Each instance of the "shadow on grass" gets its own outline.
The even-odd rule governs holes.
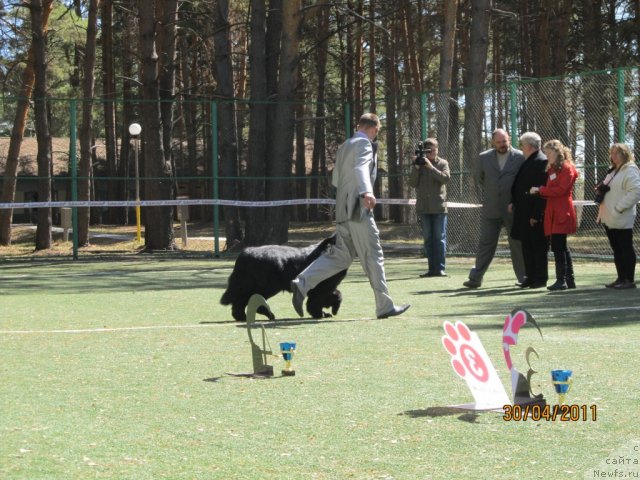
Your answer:
[[[450,296],[453,304],[464,302],[465,312],[453,308],[448,311],[437,314],[438,318],[447,319],[462,319],[471,327],[478,330],[502,328],[506,315],[514,308],[526,309],[535,317],[541,327],[547,326],[562,327],[569,329],[602,328],[636,324],[640,307],[640,298],[635,290],[616,291],[597,286],[579,287],[575,290],[568,290],[557,292],[551,292],[545,289],[520,289],[516,287],[473,289],[460,289],[413,292],[417,295],[436,293]],[[485,318],[472,319],[474,315]]]
[[[318,319],[308,318],[295,318],[283,318],[273,321],[265,320],[261,322],[257,322],[253,328],[257,328],[261,325],[265,327],[265,329],[275,329],[285,327],[289,327],[307,325],[318,325],[324,323],[348,323],[368,320],[367,318],[359,319],[345,319],[341,320],[333,318]],[[243,322],[236,322],[238,328],[246,328],[246,324]]]
[[[462,410],[458,408],[446,407],[430,407],[426,409],[416,410],[410,410],[403,412],[397,415],[403,415],[412,418],[423,418],[427,417],[431,418],[438,417],[460,415],[457,419],[469,423],[475,423],[479,416],[479,414],[471,411]]]
[[[182,265],[174,263],[166,265],[162,259],[144,261],[136,260],[122,260],[115,269],[112,263],[98,262],[79,262],[64,261],[38,262],[28,266],[22,265],[2,265],[3,274],[0,280],[0,289],[7,295],[42,291],[51,294],[110,292],[161,291],[168,290],[207,289],[220,289],[220,295],[227,284],[227,279],[233,265],[215,263],[200,265],[186,264]]]

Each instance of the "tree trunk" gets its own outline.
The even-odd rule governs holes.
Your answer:
[[[296,193],[296,198],[307,198],[306,159],[305,130],[304,113],[305,115],[304,90],[304,82],[301,68],[299,68],[297,77],[295,113],[295,176],[293,189]],[[306,221],[308,218],[308,205],[297,205],[295,217],[297,221]]]
[[[133,153],[131,147],[131,140],[128,127],[137,118],[139,106],[134,101],[134,64],[132,47],[135,43],[134,26],[134,16],[116,8],[119,22],[123,23],[122,32],[122,43],[120,51],[120,63],[122,71],[122,97],[123,101],[122,110],[121,140],[120,151],[120,162],[118,166],[118,177],[130,179],[134,176],[133,165]],[[131,199],[131,194],[133,182],[128,180],[118,183],[117,190],[119,198],[127,201]],[[121,220],[125,225],[129,223],[129,214],[132,209],[128,208],[122,208]],[[129,7],[134,10],[136,0],[129,0]]]
[[[229,0],[218,0],[214,16],[214,37],[217,84],[216,96],[222,100],[218,108],[219,120],[220,169],[223,177],[237,177],[222,182],[222,198],[232,200],[238,200],[238,178],[239,173],[235,103],[233,102],[234,94],[233,69],[231,53],[231,45],[229,15]],[[233,206],[223,206],[225,226],[225,232],[227,244],[235,243],[242,240],[242,230],[238,208]]]
[[[121,190],[120,181],[112,180],[117,176],[118,166],[116,123],[116,86],[113,51],[113,0],[101,0],[101,25],[103,96],[103,105],[106,157],[108,181],[107,199],[112,201],[123,200],[118,194]],[[121,209],[117,208],[109,208],[107,215],[107,222],[115,224],[122,220]]]
[[[161,26],[157,30],[156,49],[159,56],[159,92],[162,128],[163,149],[166,161],[175,173],[175,166],[172,151],[173,117],[175,97],[176,59],[176,39],[178,15],[177,0],[162,0],[156,3],[157,17]]]
[[[33,39],[29,49],[27,63],[22,76],[22,84],[17,105],[6,162],[3,178],[2,193],[0,197],[0,203],[12,203],[15,199],[18,161],[29,109],[29,101],[34,87],[35,77],[34,64],[35,60],[34,43]],[[7,246],[11,244],[11,237],[12,209],[0,209],[0,245]],[[43,2],[42,9],[42,29],[46,32],[49,16],[53,8],[53,4],[51,0]]]
[[[272,177],[283,178],[291,176],[294,124],[294,109],[295,89],[297,82],[297,73],[299,66],[299,54],[300,30],[302,23],[302,0],[289,0],[283,2],[282,21],[282,37],[277,95],[277,103],[275,107],[275,120],[272,126],[272,148],[267,170],[268,176]],[[282,244],[287,242],[290,208],[270,208],[267,212],[267,219],[268,239],[270,243]],[[278,200],[283,199],[283,192],[290,192],[290,180],[271,180],[267,189],[267,200]]]
[[[156,42],[156,27],[159,20],[156,16],[156,1],[151,9],[148,1],[138,0],[139,20],[140,29],[139,36],[139,53],[141,60],[141,86],[143,102],[141,106],[142,130],[141,138],[142,143],[144,182],[144,200],[167,200],[171,198],[171,194],[173,175],[171,165],[165,157],[163,135],[164,128],[161,119],[159,61],[157,53],[159,46]],[[147,250],[175,250],[173,226],[173,209],[169,207],[145,207],[144,221],[145,227],[145,245]],[[164,28],[172,28],[166,24]]]
[[[553,9],[550,16],[551,46],[551,58],[550,67],[551,75],[556,76],[565,76],[568,53],[571,14],[573,1],[571,0],[560,0],[551,8]],[[566,86],[562,84],[562,87],[552,89],[552,98],[549,104],[554,105],[552,119],[552,131],[556,133],[556,138],[560,139],[565,145],[569,145],[573,143],[569,134],[567,123],[567,113],[568,109],[564,108],[570,95],[565,93]]]
[[[607,111],[608,97],[607,92],[598,81],[598,76],[589,76],[584,79],[585,117],[585,129],[584,133],[585,149],[585,185],[594,185],[603,178],[607,166],[602,166],[596,177],[596,167],[597,163],[607,164],[609,143],[607,123],[608,115]],[[598,69],[604,66],[604,63],[600,47],[602,40],[602,0],[589,1],[583,0],[582,4],[584,13],[584,37],[585,67],[591,69]]]
[[[375,16],[376,4],[375,0],[369,0],[369,15],[370,19],[369,28],[369,98],[370,106],[369,111],[375,114],[377,110],[376,99],[376,44],[376,33]]]
[[[46,43],[44,25],[44,13],[46,9],[42,0],[33,0],[30,5],[31,17],[31,25],[33,42],[35,79],[34,86],[34,104],[35,124],[38,149],[37,154],[38,176],[38,202],[51,202],[51,173],[52,159],[50,127],[47,112],[47,101],[46,96],[47,82]],[[40,207],[37,213],[37,224],[35,250],[43,250],[51,247],[52,237],[51,229],[52,225],[51,207]]]
[[[549,39],[550,35],[549,19],[553,1],[554,5],[557,0],[539,0],[539,8],[536,15],[536,40],[533,44],[534,48],[534,63],[533,68],[534,76],[540,78],[545,78],[550,76],[550,71],[551,52]],[[551,115],[552,107],[550,101],[552,98],[547,89],[546,82],[536,82],[533,87],[533,101],[530,102],[535,106],[528,111],[534,119],[535,123],[535,130],[544,138],[555,138],[556,134],[552,129],[552,124]]]
[[[266,12],[264,0],[251,0],[251,37],[249,55],[251,59],[250,66],[250,87],[251,96],[249,126],[249,155],[247,168],[248,174],[251,178],[247,189],[248,199],[262,202],[265,198],[265,182],[263,178],[266,172],[265,157],[266,144],[267,112],[268,108],[265,102],[267,98],[266,63]],[[250,245],[259,245],[264,243],[265,237],[265,208],[249,208],[246,213],[245,244]]]
[[[465,84],[464,135],[463,146],[465,159],[470,161],[472,170],[475,166],[475,162],[481,149],[482,131],[482,125],[484,113],[484,91],[482,87],[485,81],[491,11],[491,0],[477,0],[472,3],[471,31],[466,80]]]
[[[521,77],[528,78],[532,76],[532,59],[531,47],[532,43],[531,39],[530,30],[531,18],[529,4],[530,0],[520,0],[520,16],[519,14],[521,38],[520,41],[522,53],[521,54],[522,59],[520,65],[521,70],[520,73]],[[510,132],[514,135],[515,135],[515,132]]]
[[[311,198],[319,198],[321,193],[320,186],[321,164],[326,162],[326,107],[325,103],[328,50],[328,43],[327,38],[329,30],[329,7],[323,7],[317,18],[318,20],[316,38],[316,42],[321,42],[316,50],[316,57],[315,62],[318,81],[314,127],[314,140],[313,145],[311,175],[314,177],[311,182],[311,190],[310,194]],[[310,220],[319,220],[319,206],[315,205],[309,206]]]
[[[402,197],[398,163],[398,138],[396,116],[396,109],[398,98],[399,87],[398,83],[397,57],[393,42],[393,37],[385,35],[383,39],[384,56],[385,88],[385,103],[387,118],[384,131],[386,136],[386,156],[388,187],[390,198],[398,198]],[[400,221],[402,216],[401,207],[397,205],[391,205],[389,208],[389,215],[390,219],[396,222]],[[394,15],[390,15],[387,26],[390,30],[398,32],[394,25]],[[386,7],[390,9],[396,8],[390,4]],[[378,177],[377,184],[382,180]],[[400,22],[405,22],[401,16]]]
[[[94,72],[96,57],[97,20],[98,0],[90,0],[87,27],[86,42],[84,50],[83,73],[83,88],[82,117],[81,126],[79,134],[80,146],[80,154],[78,186],[78,201],[89,201],[91,197],[90,179],[92,167],[92,117],[94,89]],[[89,246],[90,209],[86,207],[78,208],[78,246]]]
[[[198,149],[197,140],[197,114],[198,106],[194,100],[195,96],[192,92],[197,81],[196,76],[197,69],[192,67],[197,61],[197,56],[191,54],[194,38],[189,34],[184,34],[180,36],[179,44],[182,87],[182,107],[186,141],[187,145],[186,162],[186,167],[182,169],[181,174],[191,178],[186,182],[188,195],[191,198],[196,198],[198,181],[193,178],[198,175],[197,168]],[[201,210],[194,207],[189,207],[190,218],[199,218],[201,213],[194,213]]]
[[[354,96],[354,110],[355,118],[359,118],[360,115],[364,113],[363,108],[363,20],[362,22],[364,3],[363,5],[363,0],[357,0],[357,3],[355,7],[356,13],[356,17],[355,34],[353,40],[354,62],[353,60]]]
[[[458,0],[449,0],[444,3],[444,21],[442,29],[442,43],[440,51],[439,90],[436,101],[437,121],[437,131],[439,146],[439,152],[442,157],[448,159],[449,141],[449,101],[451,94],[452,69],[454,56],[457,12]]]
[[[410,1],[408,0],[404,0],[401,5],[403,12],[403,20],[402,18],[403,30],[407,49],[407,59],[410,67],[413,90],[415,92],[422,92],[422,79],[417,56],[413,28],[412,30],[411,23],[412,11]]]

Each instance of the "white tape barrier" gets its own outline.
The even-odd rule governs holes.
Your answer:
[[[139,202],[135,201],[68,201],[0,203],[0,209],[44,208],[81,207],[134,207],[138,205],[149,207],[175,206],[182,205],[213,205],[247,207],[274,207],[290,205],[319,205],[324,204],[328,205],[335,204],[335,199],[298,199],[267,201],[247,201],[215,199],[181,199],[179,200],[144,200]],[[415,205],[416,199],[390,199],[382,198],[377,200],[377,204],[398,205]],[[480,208],[481,204],[453,202],[447,202],[447,208]],[[594,201],[574,201],[575,206],[595,205]]]

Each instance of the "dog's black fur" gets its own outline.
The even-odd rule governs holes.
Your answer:
[[[307,312],[315,319],[330,317],[337,314],[342,301],[342,294],[337,288],[346,275],[347,270],[345,269],[319,283],[317,286],[308,292],[306,307]],[[323,312],[323,308],[331,308],[332,314]]]
[[[228,280],[228,286],[220,301],[222,305],[232,305],[232,317],[238,321],[246,321],[245,309],[250,297],[257,293],[267,299],[282,291],[291,291],[290,282],[311,263],[330,245],[335,243],[335,235],[315,245],[303,248],[275,245],[270,245],[246,248],[237,258],[232,272]],[[346,274],[345,270],[325,280],[308,292],[307,311],[314,318],[324,318],[332,315],[323,312],[323,308],[330,307],[334,316],[338,311],[343,297],[337,287]],[[275,316],[262,307],[257,312],[274,320]]]

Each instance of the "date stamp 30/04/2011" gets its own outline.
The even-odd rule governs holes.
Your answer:
[[[565,422],[592,421],[597,421],[597,405],[576,404],[566,405],[514,404],[516,405],[503,405],[504,416],[502,417],[504,421],[561,421]]]

